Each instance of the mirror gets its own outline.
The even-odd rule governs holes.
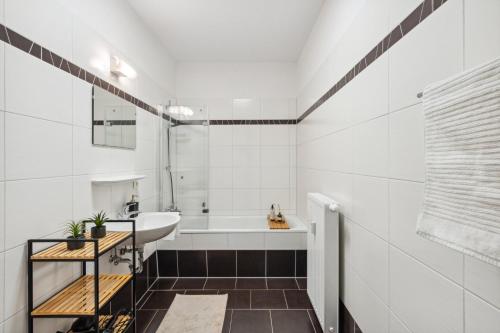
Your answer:
[[[92,143],[95,145],[131,149],[136,149],[136,106],[101,88],[93,85],[93,90],[92,111],[93,119]]]

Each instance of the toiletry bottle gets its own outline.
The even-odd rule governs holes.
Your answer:
[[[274,221],[276,219],[275,206],[276,205],[272,204],[270,210],[269,216],[269,220]]]

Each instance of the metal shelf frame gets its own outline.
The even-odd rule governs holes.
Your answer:
[[[131,238],[133,250],[132,253],[132,264],[133,268],[131,281],[132,287],[132,311],[133,315],[127,329],[133,325],[133,332],[136,332],[136,274],[135,270],[136,264],[136,255],[135,251],[136,243],[136,221],[132,219],[122,220],[118,219],[105,221],[108,223],[131,223],[131,234],[125,238],[121,240],[105,251],[99,253],[99,239],[95,238],[88,238],[80,240],[64,238],[44,239],[32,239],[28,240],[28,256],[27,260],[28,268],[28,333],[34,333],[34,318],[76,318],[81,316],[65,315],[41,316],[33,316],[32,313],[34,309],[34,291],[33,280],[34,262],[81,262],[81,273],[79,278],[86,275],[87,271],[86,263],[93,263],[94,273],[94,314],[90,315],[94,320],[95,323],[99,323],[99,258],[127,240]],[[44,243],[80,242],[93,243],[94,255],[92,259],[71,259],[67,258],[63,259],[33,260],[32,257],[34,255],[33,250],[34,245]],[[93,221],[83,220],[84,230],[84,234],[86,231],[86,225]],[[114,298],[119,291],[123,289],[124,285],[110,298],[110,302]],[[102,331],[97,326],[96,333]]]

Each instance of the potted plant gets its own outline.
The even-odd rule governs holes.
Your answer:
[[[83,231],[83,224],[80,222],[71,221],[67,223],[65,232],[68,236],[67,238],[72,240],[74,241],[70,241],[66,242],[67,244],[67,249],[71,251],[83,248],[85,245]]]
[[[108,219],[105,212],[104,211],[100,211],[99,213],[93,215],[93,217],[89,220],[94,223],[95,226],[91,228],[91,237],[94,238],[102,238],[106,236],[106,228],[105,223],[106,223]]]

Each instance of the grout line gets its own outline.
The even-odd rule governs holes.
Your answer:
[[[285,290],[282,290],[282,291],[284,298],[287,309],[290,309],[288,305],[287,298],[286,297]]]
[[[316,328],[313,321],[309,310],[307,310],[307,313],[312,326],[314,331],[314,333],[319,333],[316,330]]]
[[[151,297],[153,295],[154,291],[151,291],[151,292],[144,301],[141,305],[142,306],[138,309],[136,310],[141,310],[143,307]],[[142,301],[142,299],[145,295],[144,296],[136,303],[141,303]]]
[[[230,316],[229,329],[229,333],[231,332],[232,328],[232,321],[233,317],[234,309],[231,309],[230,312]]]
[[[274,333],[274,330],[272,318],[271,310],[269,310],[269,314],[271,327],[271,332]]]
[[[179,269],[179,253],[178,255],[179,251],[178,250],[174,251],[176,252],[176,258],[177,272],[177,276],[178,278],[180,274]]]
[[[153,321],[155,317],[159,310],[154,310],[155,312],[151,318],[148,322],[145,328],[144,327],[144,331],[148,331],[147,330]]]

